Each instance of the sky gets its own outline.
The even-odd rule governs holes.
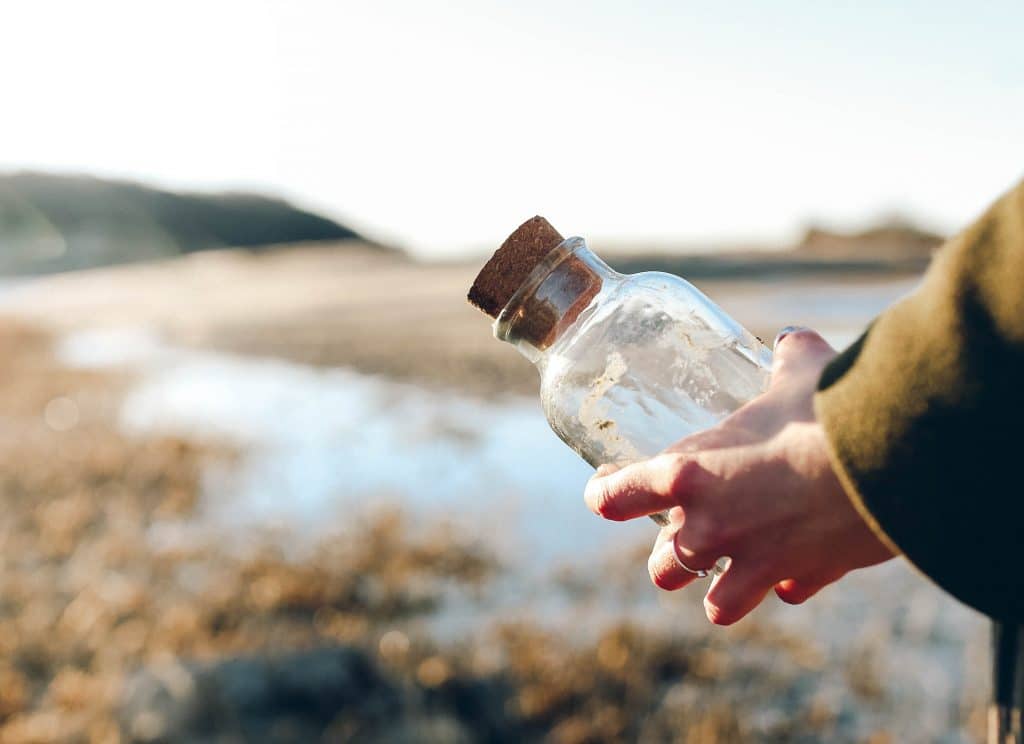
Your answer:
[[[173,188],[258,190],[278,194],[426,257],[459,256],[493,247],[522,220],[539,212],[564,232],[608,240],[705,244],[791,241],[812,220],[847,229],[898,211],[945,232],[956,230],[1024,174],[1024,4],[1017,0],[978,2],[835,2],[524,0],[365,0],[37,0],[4,3],[0,40],[0,170],[30,169],[127,177]]]

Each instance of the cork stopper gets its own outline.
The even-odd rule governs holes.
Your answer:
[[[534,271],[565,239],[543,217],[537,216],[525,222],[511,234],[480,271],[467,297],[471,303],[498,321],[495,326],[495,335],[506,341],[524,342],[534,350],[544,350],[553,343],[563,329],[572,324],[602,288],[602,280],[597,270],[580,257],[571,254],[563,257],[551,271],[545,283],[519,299],[515,308],[507,307]]]
[[[495,319],[533,270],[549,252],[563,242],[561,234],[543,217],[535,216],[522,224],[509,236],[480,271],[468,293],[469,302]]]

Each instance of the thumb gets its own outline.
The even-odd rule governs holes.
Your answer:
[[[826,362],[836,355],[836,352],[821,335],[811,329],[799,326],[788,326],[781,330],[774,341],[773,354],[772,384],[775,384],[781,380],[809,370],[819,371]]]

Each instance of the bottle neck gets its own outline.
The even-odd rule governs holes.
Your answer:
[[[526,357],[536,363],[543,357],[543,353],[561,338],[599,293],[604,285],[618,276],[604,262],[588,249],[583,238],[570,237],[550,252],[533,270],[498,316],[494,324],[494,337],[512,344]]]

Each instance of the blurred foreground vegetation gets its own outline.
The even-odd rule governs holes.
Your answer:
[[[251,534],[241,545],[199,528],[201,473],[210,463],[230,463],[233,451],[174,439],[133,439],[118,433],[114,416],[120,391],[130,380],[115,375],[67,370],[52,359],[49,336],[29,327],[0,326],[0,414],[8,425],[0,447],[0,742],[296,742],[329,741],[436,742],[723,742],[865,741],[851,724],[861,710],[885,710],[884,687],[870,655],[854,652],[846,658],[841,687],[822,683],[833,661],[801,637],[750,622],[730,633],[654,630],[621,619],[577,635],[514,619],[445,641],[428,632],[422,620],[440,614],[449,601],[482,602],[505,570],[481,542],[442,524],[407,523],[397,511],[360,517],[343,532],[287,556],[270,534]],[[609,563],[590,579],[566,576],[550,589],[581,597],[595,587],[636,582]],[[879,728],[866,738],[876,744],[906,740]],[[981,731],[980,707],[963,711],[975,731]],[[641,558],[627,556],[631,572]]]

